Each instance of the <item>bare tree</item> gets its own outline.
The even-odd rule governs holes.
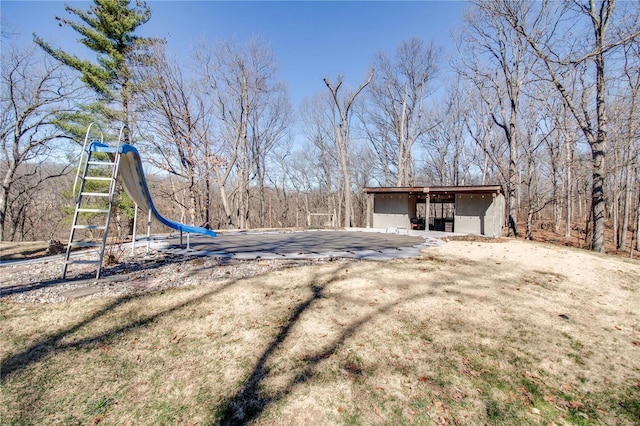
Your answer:
[[[489,178],[489,174],[493,168],[499,166],[501,162],[497,159],[492,157],[494,151],[492,147],[496,138],[493,120],[490,118],[489,107],[482,99],[472,85],[464,86],[466,93],[464,100],[466,105],[464,117],[464,125],[468,136],[475,144],[474,157],[476,160],[476,165],[480,171],[481,177],[479,181],[483,186],[487,183]]]
[[[428,166],[435,170],[435,182],[440,185],[466,185],[471,177],[471,165],[476,160],[475,150],[470,148],[468,135],[470,110],[469,105],[470,97],[460,80],[449,86],[442,100],[434,102],[435,106],[429,111],[429,127],[426,131],[423,140]]]
[[[304,146],[304,150],[298,157],[299,162],[303,162],[304,166],[299,170],[304,177],[299,177],[298,180],[307,182],[308,193],[318,192],[325,195],[324,199],[322,204],[310,203],[307,196],[305,203],[307,213],[323,213],[332,214],[341,210],[342,203],[339,191],[339,177],[340,171],[339,150],[334,142],[336,121],[334,114],[330,114],[332,100],[329,93],[322,92],[309,99],[303,100],[300,111],[303,124],[303,131],[309,143]],[[311,204],[313,204],[313,211],[311,211]]]
[[[164,44],[157,44],[149,49],[150,60],[145,67],[137,68],[139,83],[145,89],[138,92],[139,100],[144,110],[138,127],[146,126],[147,139],[154,154],[150,158],[154,165],[183,180],[186,185],[186,200],[187,221],[192,224],[202,219],[202,214],[197,214],[199,200],[201,196],[203,183],[207,178],[209,160],[203,150],[207,145],[207,140],[201,137],[207,132],[200,131],[205,119],[205,111],[194,90],[196,83],[184,77],[183,72],[176,59],[172,59],[167,55]],[[208,211],[209,207],[206,202],[203,210]]]
[[[634,171],[638,167],[640,151],[640,46],[636,43],[628,43],[624,49],[624,63],[621,81],[621,91],[624,95],[614,106],[618,112],[614,116],[615,128],[621,129],[618,133],[622,143],[622,199],[622,218],[618,233],[618,250],[626,250],[627,233],[630,225],[630,216],[633,203],[633,190]]]
[[[26,188],[34,190],[47,180],[67,172],[67,168],[50,175],[39,175],[37,167],[26,168],[20,173],[20,168],[30,163],[45,163],[50,156],[56,140],[67,137],[58,128],[60,114],[69,113],[73,108],[72,100],[82,93],[74,77],[64,70],[61,64],[53,62],[39,54],[32,48],[24,50],[10,47],[3,50],[2,61],[2,82],[0,136],[0,155],[2,178],[0,193],[0,239],[4,238],[7,215],[12,189],[18,180],[34,178]]]
[[[508,232],[510,236],[517,236],[517,207],[516,195],[518,183],[517,174],[517,160],[521,130],[518,116],[524,84],[533,62],[532,57],[528,53],[525,38],[510,27],[501,15],[492,13],[492,0],[474,0],[475,7],[466,14],[465,19],[467,30],[464,34],[465,49],[461,71],[465,75],[479,88],[479,92],[490,106],[489,111],[494,122],[502,131],[509,150],[507,188]],[[523,1],[521,8],[526,9],[527,5]],[[515,8],[519,2],[514,2]]]
[[[255,221],[258,226],[262,227],[266,226],[267,212],[266,185],[267,179],[276,184],[279,177],[284,175],[281,171],[281,167],[277,163],[282,156],[271,156],[278,147],[286,147],[288,140],[288,132],[292,122],[291,106],[286,88],[280,81],[273,81],[272,85],[267,85],[263,88],[249,119],[250,130],[249,134],[250,138],[249,143],[250,150],[249,159],[251,171],[251,179],[257,183],[255,192],[258,206],[255,210],[258,214]]]
[[[504,18],[512,28],[525,38],[531,50],[543,64],[544,73],[540,73],[558,92],[581,130],[591,149],[592,184],[591,197],[591,221],[593,225],[592,251],[605,252],[605,227],[606,201],[605,192],[606,158],[609,127],[606,71],[607,55],[617,48],[637,39],[640,34],[637,9],[633,6],[629,7],[626,15],[615,15],[616,0],[561,3],[547,1],[536,3],[530,8],[524,8],[519,1],[503,0],[490,3],[491,13]],[[581,86],[573,91],[566,79],[567,71],[580,67],[584,72]],[[576,26],[580,22],[585,22],[582,27]]]
[[[67,199],[59,195],[68,192],[72,183],[68,164],[43,163],[38,161],[24,164],[19,168],[16,180],[9,194],[5,224],[5,239],[13,241],[38,240],[48,240],[59,238],[66,214],[65,210]]]
[[[362,140],[355,141],[354,148],[351,152],[351,164],[353,164],[353,180],[355,187],[362,188],[372,186],[374,165],[376,158],[369,144]],[[354,204],[353,210],[354,224],[361,227],[366,225],[367,219],[367,211],[368,195],[361,191],[356,191],[353,198]]]
[[[523,105],[521,111],[522,127],[521,148],[520,157],[522,182],[526,209],[526,220],[525,239],[533,239],[533,218],[548,205],[552,203],[557,192],[555,180],[558,173],[553,169],[557,163],[557,158],[553,158],[549,161],[543,161],[542,148],[552,145],[549,141],[557,133],[554,124],[549,122],[545,109],[540,104],[543,96],[534,96],[530,93]],[[553,184],[549,185],[550,180]]]
[[[413,38],[401,43],[396,50],[394,57],[390,58],[383,52],[377,53],[372,67],[377,70],[376,76],[371,85],[370,100],[364,122],[369,124],[369,138],[382,163],[392,163],[395,167],[395,186],[403,186],[413,184],[415,180],[413,170],[413,145],[424,134],[428,127],[425,101],[432,92],[431,84],[436,77],[439,52],[432,44],[427,44],[419,38]]]
[[[270,48],[258,40],[253,40],[241,48],[231,41],[220,42],[212,48],[203,47],[198,53],[197,59],[200,69],[201,86],[210,96],[212,104],[210,110],[217,120],[212,130],[218,139],[212,152],[224,161],[215,170],[216,179],[228,217],[229,225],[235,218],[238,227],[247,229],[250,205],[250,183],[258,176],[263,176],[265,157],[283,135],[289,124],[289,107],[285,88],[276,78],[277,69],[275,59]],[[233,212],[230,203],[230,197],[235,198],[237,208]],[[236,186],[231,190],[227,189],[233,178]]]
[[[571,161],[575,136],[572,127],[567,123],[566,108],[551,89],[541,85],[537,86],[538,93],[533,97],[537,110],[541,115],[538,126],[547,133],[543,138],[545,152],[540,161],[539,167],[547,170],[546,180],[551,184],[553,224],[553,232],[560,233],[562,224],[562,205],[565,204],[565,238],[570,236],[571,225],[570,221],[571,213],[571,193],[572,183],[570,178],[572,166]]]
[[[350,135],[349,120],[351,116],[352,108],[357,96],[370,84],[374,76],[374,71],[371,70],[366,80],[352,93],[344,95],[338,93],[343,83],[343,77],[339,76],[335,84],[331,83],[327,78],[323,79],[331,94],[334,106],[333,111],[336,117],[336,121],[334,141],[338,149],[343,180],[344,206],[344,226],[347,228],[351,227],[352,219],[352,203],[351,170],[349,158],[350,152]]]

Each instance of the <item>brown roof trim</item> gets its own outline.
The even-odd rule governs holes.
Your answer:
[[[366,193],[423,193],[425,188],[423,187],[366,187],[362,189]]]
[[[422,194],[426,193],[435,194],[464,193],[503,193],[501,185],[476,185],[474,186],[445,186],[423,187],[367,187],[363,188],[363,192],[370,194],[406,193],[411,194]]]

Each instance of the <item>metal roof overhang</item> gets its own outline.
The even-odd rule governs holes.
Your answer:
[[[367,187],[363,188],[363,191],[368,194],[408,194],[412,195],[439,194],[466,194],[489,193],[502,193],[503,191],[501,185],[477,185],[475,186],[445,186],[423,187]]]

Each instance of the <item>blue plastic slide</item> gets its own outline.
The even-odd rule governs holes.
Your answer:
[[[146,181],[139,152],[136,148],[128,144],[123,144],[119,146],[120,154],[120,162],[118,172],[119,181],[121,182],[125,191],[129,196],[138,206],[142,210],[146,212],[150,210],[155,218],[167,227],[186,233],[196,233],[216,237],[217,235],[214,231],[202,227],[186,225],[166,219],[158,213],[153,203]],[[93,143],[90,149],[101,152],[103,145],[106,149],[106,145]]]

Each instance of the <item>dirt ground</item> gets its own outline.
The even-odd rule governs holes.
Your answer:
[[[2,405],[0,417],[5,423],[152,424],[553,424],[640,424],[640,261],[536,242],[497,240],[493,242],[453,241],[423,250],[423,257],[382,262],[342,260],[274,270],[250,278],[212,280],[210,272],[193,262],[168,265],[178,281],[189,275],[189,286],[132,296],[83,299],[47,304],[2,303]]]

